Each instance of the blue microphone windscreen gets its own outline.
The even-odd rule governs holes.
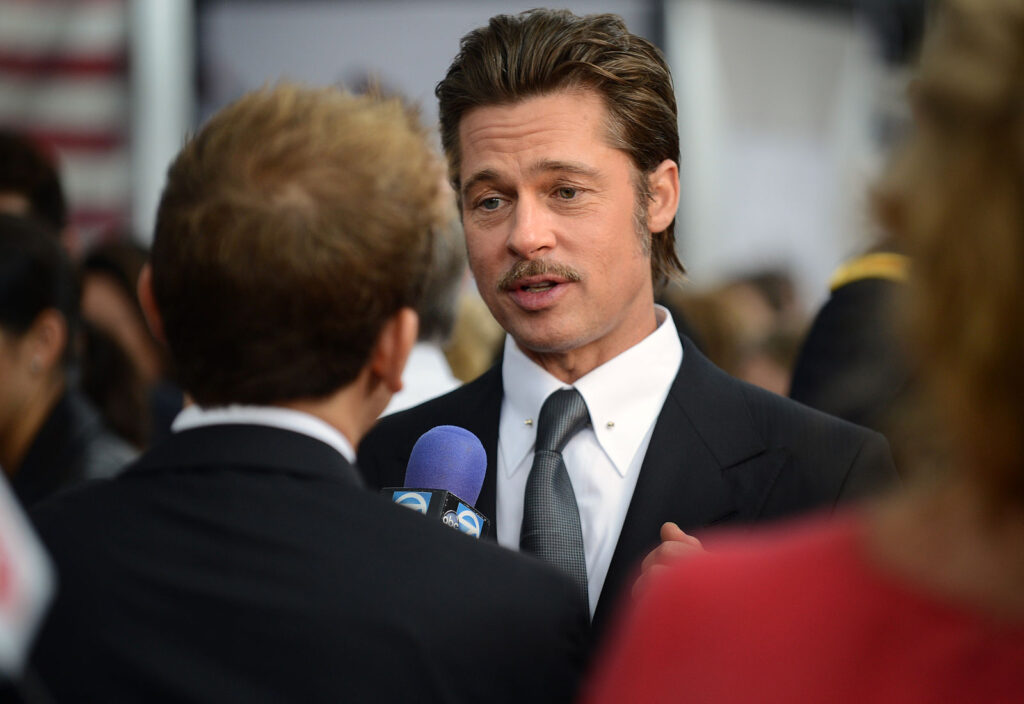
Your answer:
[[[483,484],[487,464],[486,453],[480,441],[472,432],[460,427],[447,425],[434,427],[422,435],[416,442],[411,452],[405,478],[405,487],[411,487],[447,490],[471,505],[475,505]]]

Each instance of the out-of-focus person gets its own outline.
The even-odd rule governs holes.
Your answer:
[[[60,573],[58,594],[30,662],[58,701],[151,702],[399,702],[560,702],[572,698],[586,652],[586,615],[569,580],[545,565],[479,541],[365,490],[353,466],[356,446],[401,385],[403,366],[417,336],[416,306],[430,264],[431,236],[442,219],[441,163],[416,117],[401,101],[285,84],[248,94],[220,111],[185,145],[170,167],[158,210],[151,262],[139,280],[140,301],[152,329],[168,344],[178,378],[193,401],[175,420],[172,435],[111,481],[95,483],[36,507],[31,516]]]
[[[890,239],[841,265],[832,276],[829,298],[817,313],[797,356],[788,395],[795,400],[822,411],[883,433],[889,439],[899,468],[908,463],[911,449],[914,383],[907,361],[900,312],[905,302],[910,261]]]
[[[806,318],[791,276],[784,268],[770,268],[754,271],[734,278],[713,289],[711,293],[731,314],[738,325],[734,365],[729,371],[739,378],[780,395],[787,393],[797,352],[806,330]]]
[[[797,349],[804,335],[805,321],[790,274],[782,269],[764,269],[731,279],[721,284],[701,290],[671,282],[662,293],[660,302],[669,309],[684,340],[689,339],[717,366],[732,376],[780,395],[786,395]]]
[[[917,480],[899,494],[827,525],[807,523],[756,537],[733,538],[652,578],[596,673],[586,701],[705,702],[1019,702],[1024,696],[1024,363],[1024,142],[1024,3],[1020,0],[950,0],[941,7],[927,38],[912,94],[916,129],[877,188],[879,218],[911,256],[909,330],[916,369],[948,445],[946,462],[916,466]]]
[[[173,419],[181,409],[183,401],[181,390],[170,380],[173,374],[165,349],[153,336],[146,323],[136,292],[139,276],[148,259],[148,250],[124,238],[96,246],[86,252],[80,264],[82,287],[82,317],[88,327],[82,369],[82,387],[102,413],[110,427],[138,447],[143,448],[167,438]]]
[[[432,262],[417,311],[420,323],[417,342],[411,352],[402,377],[403,387],[393,397],[382,415],[387,415],[411,407],[448,392],[459,386],[461,382],[454,375],[445,354],[444,349],[453,332],[461,289],[466,273],[466,253],[461,223],[454,205],[452,194],[446,192],[447,218],[435,233]],[[448,184],[442,184],[442,190],[449,190]]]
[[[16,216],[0,214],[0,463],[16,495],[24,506],[31,506],[60,489],[89,478],[112,476],[138,454],[127,444],[106,428],[99,414],[76,387],[72,373],[79,316],[79,289],[72,267],[53,233],[40,222]]]
[[[0,128],[0,212],[28,217],[39,220],[67,245],[68,236],[68,208],[55,157],[29,135],[7,128]]]

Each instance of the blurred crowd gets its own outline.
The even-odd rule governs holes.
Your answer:
[[[148,253],[118,232],[79,256],[70,254],[68,212],[58,166],[51,152],[27,134],[0,130],[0,206],[3,255],[0,264],[4,377],[0,389],[3,411],[0,417],[0,463],[20,500],[28,507],[73,482],[92,477],[110,476],[169,431],[170,423],[183,404],[165,353],[145,324],[136,294],[136,282]]]

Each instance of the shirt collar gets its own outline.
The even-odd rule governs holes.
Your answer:
[[[655,331],[638,343],[577,380],[574,385],[586,402],[597,441],[620,475],[625,475],[633,458],[661,410],[682,361],[683,349],[671,316],[662,306],[655,306],[659,323]],[[510,337],[506,336],[502,369],[504,396],[499,432],[501,454],[507,476],[513,476],[535,445],[536,422],[541,406],[548,395],[566,385],[527,357]]]
[[[238,404],[204,408],[195,403],[183,409],[176,417],[171,426],[172,433],[194,428],[214,425],[233,424],[261,425],[279,428],[303,434],[328,444],[342,454],[349,463],[355,463],[355,453],[349,440],[338,430],[321,419],[305,412],[274,406],[242,405]]]

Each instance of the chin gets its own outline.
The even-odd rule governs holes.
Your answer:
[[[539,334],[517,335],[511,335],[521,347],[535,353],[542,354],[557,354],[566,353],[583,346],[587,343],[575,337],[568,337],[563,334]]]

